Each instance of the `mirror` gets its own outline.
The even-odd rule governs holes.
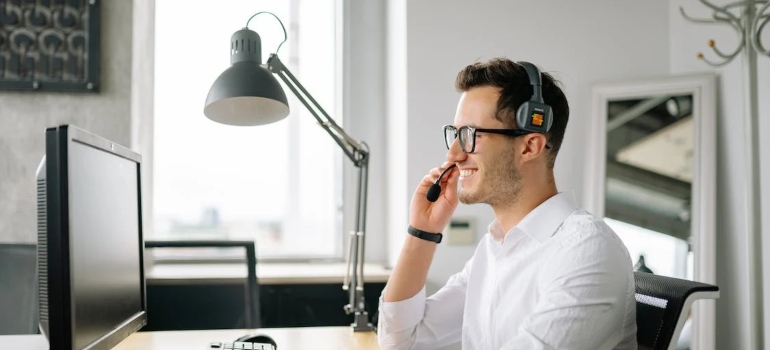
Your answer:
[[[715,274],[716,122],[716,77],[710,74],[701,74],[598,84],[593,89],[591,137],[587,183],[587,206],[592,213],[603,218],[622,240],[630,253],[634,269],[661,275],[710,283],[716,283]],[[702,300],[694,304],[692,312],[679,341],[680,349],[714,349],[715,302]]]
[[[625,243],[635,264],[635,269],[662,275],[692,280],[692,264],[690,260],[691,186],[693,175],[693,141],[694,129],[692,111],[692,95],[661,94],[657,96],[609,100],[607,106],[606,143],[606,163],[604,187],[605,217],[607,222]]]

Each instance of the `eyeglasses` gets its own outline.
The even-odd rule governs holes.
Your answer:
[[[475,150],[475,141],[477,132],[498,134],[516,137],[529,134],[534,132],[517,129],[491,129],[477,128],[469,126],[463,126],[458,129],[451,125],[445,125],[443,127],[445,143],[448,150],[450,149],[455,139],[459,137],[461,148],[465,153],[473,153]],[[546,144],[547,150],[551,148],[550,142]]]

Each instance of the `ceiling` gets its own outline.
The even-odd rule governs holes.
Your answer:
[[[678,121],[665,127],[659,131],[651,134],[618,150],[616,154],[616,161],[630,165],[687,182],[692,182],[693,166],[693,119],[691,115],[684,117]]]

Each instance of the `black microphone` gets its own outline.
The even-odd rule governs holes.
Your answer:
[[[441,188],[440,183],[443,176],[451,169],[457,165],[453,164],[442,172],[434,184],[432,184],[428,191],[426,196],[427,200],[431,202],[435,202],[438,198],[440,194],[441,190]]]

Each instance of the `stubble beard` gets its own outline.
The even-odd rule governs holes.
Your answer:
[[[471,204],[484,203],[494,206],[509,206],[517,202],[522,189],[521,178],[522,178],[520,170],[515,165],[515,159],[513,155],[507,156],[503,155],[499,155],[479,169],[479,176],[475,181],[475,188],[471,190],[460,189],[458,196],[459,201],[464,204]]]

